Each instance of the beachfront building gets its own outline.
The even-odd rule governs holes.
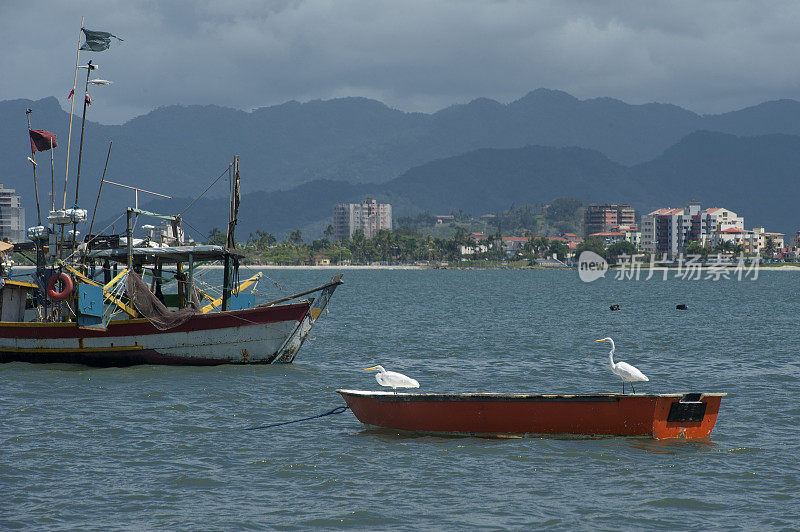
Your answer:
[[[466,243],[466,245],[460,245],[459,249],[461,256],[479,254],[488,252],[487,238],[486,234],[479,232],[473,232],[468,237],[471,243]]]
[[[459,249],[461,256],[480,254],[488,252],[488,245],[484,243],[478,242],[477,241],[472,244],[464,245],[460,245]]]
[[[589,205],[586,209],[584,215],[584,235],[590,235],[596,233],[613,232],[618,226],[635,226],[635,211],[630,205],[620,204],[604,204],[602,205]]]
[[[706,248],[717,249],[722,245],[729,244],[737,247],[746,255],[760,254],[766,248],[769,238],[773,243],[773,248],[776,252],[784,248],[784,234],[768,232],[761,226],[749,230],[744,228],[744,218],[727,209],[721,208],[711,208],[702,210],[699,203],[693,202],[684,209],[663,208],[642,217],[641,246],[642,251],[675,258],[682,253],[690,242],[696,242]]]
[[[759,248],[758,241],[758,235],[751,230],[751,231],[731,227],[712,233],[707,240],[708,245],[711,249],[715,249],[728,242],[734,246],[741,246],[742,253],[747,254],[756,253]]]
[[[26,229],[25,222],[25,211],[21,203],[21,197],[12,189],[4,188],[2,183],[0,183],[0,240],[8,240],[12,242],[20,242],[25,240]]]
[[[747,255],[753,255],[758,254],[767,249],[768,239],[772,239],[773,243],[773,252],[779,252],[784,246],[783,233],[776,233],[766,232],[763,227],[759,227],[748,230],[730,227],[718,231],[710,235],[709,241],[709,246],[713,249],[726,242],[729,242],[735,246],[740,246],[743,253]]]
[[[502,237],[502,247],[504,251],[508,255],[512,255],[519,252],[524,251],[525,245],[531,240],[527,237],[519,237],[511,236],[509,237]]]
[[[565,233],[560,237],[551,237],[550,240],[554,240],[563,241],[567,246],[570,251],[575,251],[578,245],[584,241],[584,239],[579,237],[573,233]]]
[[[686,246],[693,241],[707,247],[715,247],[717,242],[735,238],[751,241],[752,237],[745,234],[743,217],[738,216],[735,212],[722,208],[711,208],[703,210],[699,202],[691,202],[685,209],[675,208],[662,208],[643,216],[641,226],[641,249],[646,252],[674,258],[685,251]],[[741,235],[736,237],[731,235]]]
[[[606,246],[608,246],[625,240],[625,233],[618,231],[607,231],[603,232],[599,232],[587,235],[587,238],[599,238],[603,240]]]
[[[784,240],[784,234],[775,232],[763,232],[762,236],[763,240],[762,247],[766,248],[768,239],[772,239],[775,250],[784,248],[785,243]]]
[[[637,249],[641,247],[641,232],[636,225],[620,225],[614,229],[614,231],[623,233],[624,240],[629,242],[633,244]]]
[[[334,224],[334,239],[339,240],[346,240],[352,238],[354,231],[362,229],[366,238],[373,238],[380,229],[392,229],[392,208],[390,204],[380,204],[373,198],[368,198],[360,203],[340,203],[335,205],[333,213]]]

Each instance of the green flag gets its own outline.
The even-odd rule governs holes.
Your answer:
[[[110,33],[106,32],[88,30],[82,27],[82,30],[85,36],[85,42],[83,46],[81,46],[80,50],[92,51],[96,52],[103,51],[109,48],[112,37],[120,41],[123,40]]]

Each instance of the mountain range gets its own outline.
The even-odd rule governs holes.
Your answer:
[[[109,142],[114,141],[107,178],[182,198],[168,203],[179,211],[225,169],[233,154],[240,154],[243,180],[242,231],[260,229],[279,234],[301,227],[313,232],[329,221],[334,201],[355,201],[370,193],[395,205],[395,216],[427,209],[441,214],[460,208],[475,214],[508,208],[509,204],[546,203],[559,196],[573,196],[588,202],[616,201],[632,203],[640,209],[679,206],[694,198],[710,206],[725,206],[745,216],[747,224],[785,232],[797,230],[800,220],[791,198],[797,196],[796,168],[800,144],[800,102],[782,99],[719,115],[702,115],[668,104],[633,105],[610,98],[580,100],[560,91],[538,89],[507,105],[484,98],[429,114],[402,112],[370,99],[348,98],[303,103],[291,102],[248,112],[213,106],[165,106],[116,127],[87,122],[81,181],[81,205],[93,205]],[[35,219],[24,111],[33,108],[32,127],[56,132],[60,145],[56,152],[56,188],[63,188],[68,116],[54,97],[36,101],[11,99],[0,103],[0,181],[23,194],[30,224]],[[133,201],[131,192],[106,188],[99,217],[106,220]],[[213,189],[186,214],[215,213],[227,186]],[[74,183],[80,120],[73,122],[73,145],[70,184]],[[39,164],[40,194],[46,203],[50,168]],[[194,224],[202,231],[225,224],[206,214]]]
[[[797,170],[800,166],[800,136],[778,134],[753,137],[740,137],[723,133],[701,131],[689,135],[650,162],[628,166],[617,163],[595,150],[536,146],[508,149],[482,149],[418,166],[383,184],[355,184],[326,180],[313,181],[286,191],[249,193],[243,197],[240,213],[241,237],[249,232],[265,228],[279,236],[299,228],[306,234],[319,234],[330,221],[333,202],[358,201],[369,194],[392,205],[395,217],[426,210],[436,214],[447,214],[458,208],[476,215],[504,210],[513,205],[548,203],[558,197],[574,197],[586,203],[625,201],[644,212],[660,207],[684,207],[689,200],[698,200],[706,207],[726,207],[745,217],[746,227],[763,226],[768,230],[792,234],[799,229]],[[204,199],[194,205],[187,215],[191,218],[192,212],[212,213],[193,223],[197,235],[214,227],[224,228],[226,220],[226,199]],[[153,201],[147,207],[162,212],[172,212],[191,202],[189,198]]]

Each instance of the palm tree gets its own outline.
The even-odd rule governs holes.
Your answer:
[[[297,245],[301,244],[303,240],[301,231],[298,228],[290,233],[288,238],[289,242],[293,243],[293,244]]]
[[[773,258],[776,247],[774,239],[771,237],[767,237],[766,240],[764,249],[766,258]]]

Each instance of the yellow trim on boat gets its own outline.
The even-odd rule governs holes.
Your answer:
[[[262,277],[262,272],[258,272],[250,278],[241,283],[238,287],[231,292],[232,295],[238,294],[242,291],[246,289]],[[214,299],[207,305],[201,309],[203,313],[207,313],[217,308],[221,305],[222,301],[222,297]]]
[[[84,282],[98,287],[102,286],[104,297],[108,299],[133,318],[137,316],[136,310],[108,292],[109,288],[119,281],[120,278],[127,272],[127,268],[124,269],[113,278],[110,282],[103,286],[84,275],[79,271],[66,264],[59,262],[62,267],[75,275]]]
[[[21,281],[7,280],[6,279],[5,284],[10,285],[23,287],[28,288],[37,288],[37,285],[32,283]]]
[[[120,272],[108,283],[103,286],[103,288],[104,292],[110,288],[120,280],[128,270],[129,269],[125,268]]]

